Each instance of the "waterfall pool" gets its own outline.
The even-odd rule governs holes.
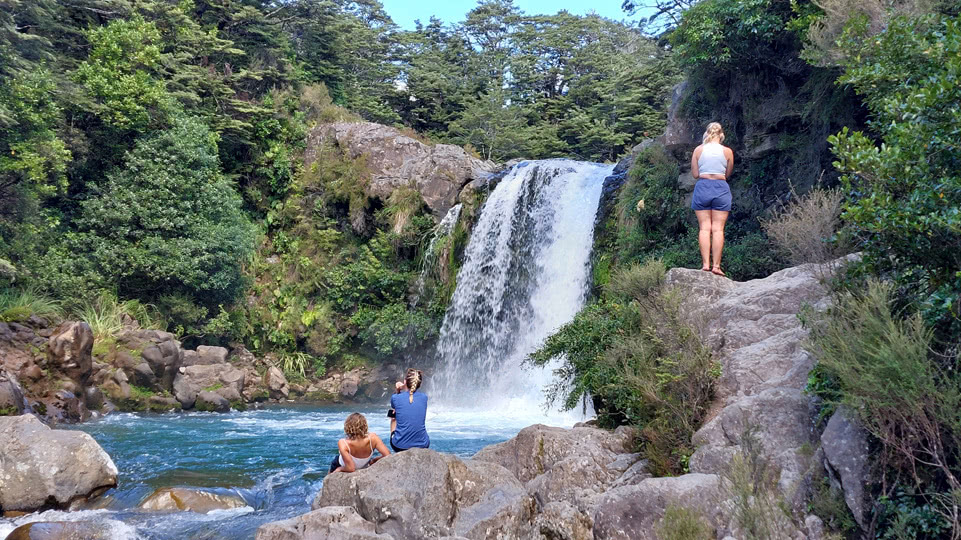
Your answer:
[[[118,487],[107,492],[93,508],[71,512],[48,511],[12,519],[0,519],[0,540],[17,526],[34,521],[68,521],[91,520],[108,525],[113,539],[253,539],[260,524],[292,517],[309,511],[312,500],[320,490],[343,429],[343,419],[356,408],[291,405],[228,413],[114,414],[70,428],[90,433],[112,458],[119,469]],[[488,445],[506,440],[528,425],[538,423],[570,427],[578,418],[554,413],[547,417],[540,408],[507,403],[507,409],[483,411],[429,409],[427,424],[432,448],[466,458]],[[155,513],[137,510],[137,505],[156,489],[166,487],[194,487],[240,495],[247,503],[246,507],[203,514],[188,512]],[[385,408],[359,408],[367,417],[371,430],[386,439],[390,430]]]

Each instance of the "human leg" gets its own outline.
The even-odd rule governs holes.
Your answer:
[[[698,240],[702,261],[702,270],[710,270],[710,259],[709,259],[711,247],[712,220],[711,216],[712,210],[694,210],[699,224]]]
[[[725,275],[721,270],[721,257],[724,244],[724,228],[730,212],[719,210],[710,210],[710,217],[711,243],[711,250],[713,258],[713,266],[711,270],[714,274]]]

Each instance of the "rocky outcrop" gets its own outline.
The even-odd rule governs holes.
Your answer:
[[[31,511],[47,507],[64,508],[73,502],[91,497],[117,484],[117,468],[109,457],[90,435],[77,431],[52,430],[30,414],[12,417],[0,417],[0,510]]]
[[[374,524],[376,532],[388,535],[395,540],[456,536],[478,540],[490,538],[526,538],[530,535],[533,503],[524,486],[506,469],[497,464],[474,460],[466,461],[428,449],[413,449],[390,455],[370,468],[353,473],[334,473],[325,479],[322,491],[312,504],[313,509],[347,506],[354,508],[363,519]]]
[[[61,373],[84,387],[91,376],[92,369],[92,351],[94,340],[93,333],[88,324],[84,322],[69,321],[61,324],[50,338],[47,348],[47,365],[50,369]]]
[[[309,133],[305,158],[308,166],[315,162],[323,145],[332,143],[351,158],[365,157],[371,180],[366,187],[367,195],[385,200],[398,188],[412,187],[420,193],[424,201],[438,220],[453,206],[462,187],[472,180],[484,177],[494,169],[494,164],[471,156],[459,146],[443,144],[426,144],[407,135],[394,128],[369,122],[324,124],[315,128]]]
[[[179,401],[184,409],[189,409],[194,407],[198,400],[198,396],[203,392],[212,393],[228,403],[240,400],[247,375],[246,371],[231,364],[204,364],[181,367],[172,385],[174,397]],[[207,396],[204,402],[209,404],[214,403],[220,403],[220,400]]]
[[[162,488],[156,490],[152,493],[138,505],[139,509],[147,511],[187,511],[199,513],[208,513],[215,510],[222,510],[246,507],[247,503],[243,498],[235,493],[225,491],[217,492],[207,490],[184,488]]]
[[[282,371],[275,366],[271,366],[264,375],[264,384],[267,388],[269,394],[272,399],[286,399],[289,395],[289,385],[287,380]]]
[[[266,524],[259,528],[256,535],[256,540],[291,540],[313,538],[328,538],[346,540],[392,540],[389,535],[377,533],[375,525],[363,519],[353,507],[339,506],[331,506],[318,509],[290,519]]]
[[[23,391],[18,382],[15,376],[0,368],[0,416],[12,416],[22,414],[28,407],[27,401],[24,397]]]

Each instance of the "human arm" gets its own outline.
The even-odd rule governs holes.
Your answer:
[[[374,449],[382,455],[374,458],[369,462],[372,464],[386,456],[390,455],[390,451],[378,435],[374,433],[371,433],[370,436]]]
[[[691,168],[691,173],[692,177],[696,179],[699,178],[698,160],[701,154],[703,144],[696,147],[692,155]]]
[[[726,158],[727,162],[725,178],[729,180],[731,176],[733,170],[734,160],[733,150],[728,147],[724,147],[724,154]]]
[[[333,472],[354,472],[355,470],[354,462],[350,454],[348,445],[346,439],[340,439],[338,442],[338,448],[341,459],[340,461],[344,464],[336,468]]]

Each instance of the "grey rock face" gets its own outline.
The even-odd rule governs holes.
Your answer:
[[[52,430],[32,415],[23,415],[14,417],[0,417],[0,506],[5,510],[33,511],[51,505],[62,509],[73,501],[94,495],[107,488],[116,486],[118,471],[111,459],[90,435],[78,431]]]
[[[494,164],[470,156],[461,147],[444,144],[428,145],[403,134],[395,128],[368,122],[353,123],[337,123],[320,125],[309,132],[305,159],[308,167],[316,160],[321,146],[325,144],[334,144],[352,158],[366,156],[366,165],[372,177],[366,189],[367,195],[385,200],[398,188],[413,186],[420,194],[434,215],[439,219],[452,207],[461,188],[472,180],[484,177],[494,169]]]
[[[150,368],[159,386],[164,389],[170,390],[174,379],[183,362],[184,355],[179,342],[172,338],[144,348],[141,356]]]
[[[872,481],[869,460],[869,446],[867,433],[851,412],[842,407],[832,415],[821,437],[822,447],[828,470],[838,479],[844,494],[845,501],[860,526],[865,527],[867,507],[865,494],[867,485]]]
[[[258,529],[255,540],[293,540],[318,539],[357,540],[392,540],[391,536],[377,533],[374,524],[363,519],[354,508],[346,506],[331,506],[314,510],[306,514],[289,519],[265,524]]]
[[[73,521],[71,522],[35,522],[22,525],[13,530],[6,538],[6,540],[107,540],[113,537],[113,532],[108,525],[84,521]]]
[[[325,479],[323,489],[313,503],[314,509],[332,506],[352,506],[364,520],[374,523],[377,533],[386,533],[398,540],[415,539],[452,535],[478,540],[490,538],[529,538],[532,502],[525,489],[509,471],[496,464],[472,460],[465,461],[432,450],[416,448],[388,456],[371,467],[354,473],[334,473]]]
[[[271,366],[265,374],[264,379],[264,383],[268,390],[270,397],[274,399],[286,399],[289,394],[289,385],[282,371],[275,366]]]
[[[202,345],[197,347],[196,351],[192,351],[188,350],[184,352],[184,359],[183,363],[185,366],[198,365],[203,365],[222,364],[227,362],[228,352],[226,348],[220,347],[204,346]]]
[[[49,340],[47,351],[47,363],[50,368],[60,372],[82,385],[85,386],[91,374],[92,366],[92,350],[94,339],[92,331],[87,323],[83,322],[69,321],[58,326]]]

